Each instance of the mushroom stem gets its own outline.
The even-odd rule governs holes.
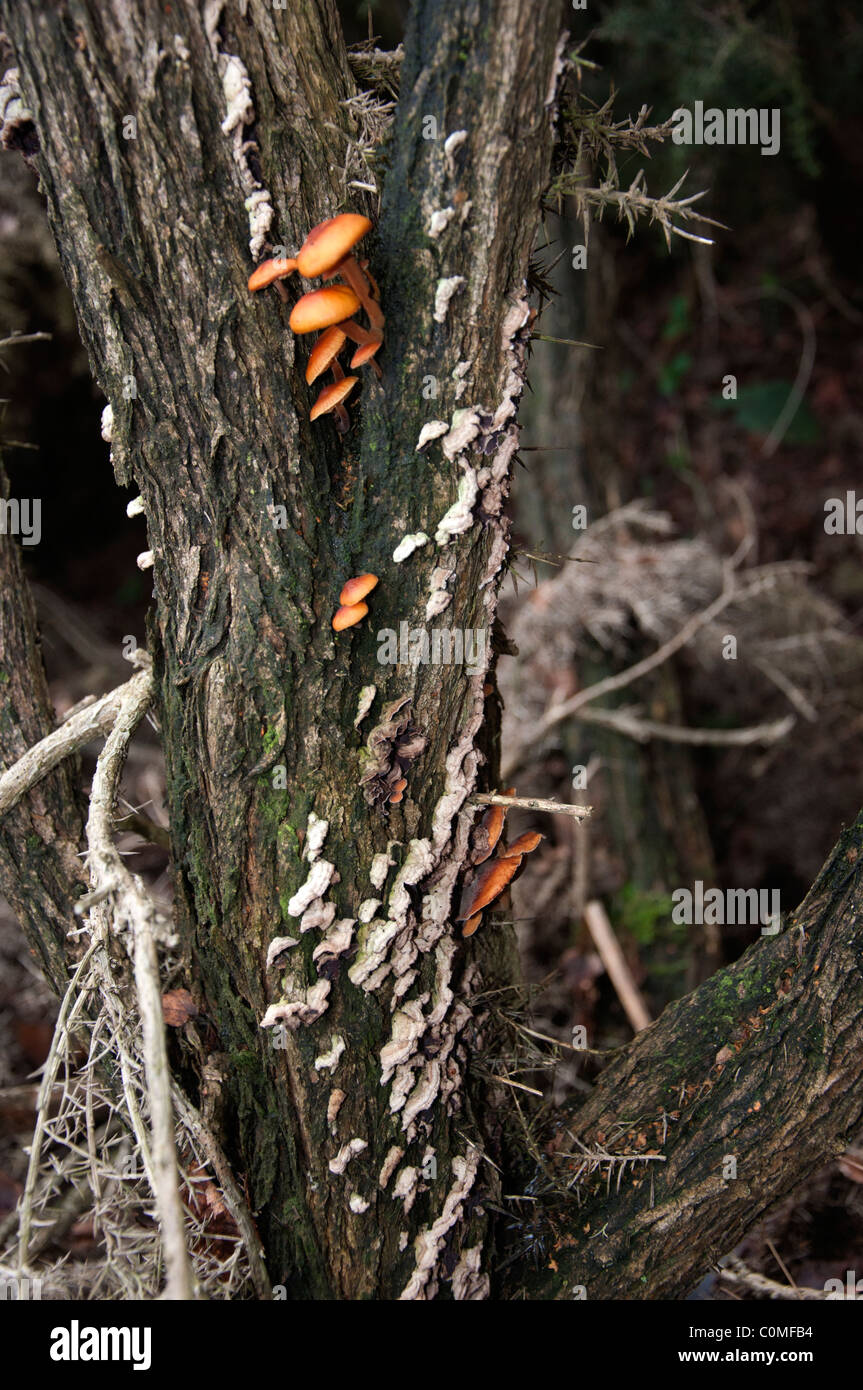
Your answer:
[[[350,427],[350,418],[347,410],[343,403],[339,402],[334,407],[337,431],[340,435],[347,433]],[[334,381],[339,381],[344,379],[345,374],[338,360],[334,358],[330,365]]]
[[[359,346],[381,341],[383,336],[381,331],[369,331],[362,328],[352,319],[348,319],[339,323],[338,326],[350,340]]]
[[[379,305],[372,296],[369,283],[353,255],[348,255],[335,268],[334,273],[339,274],[359,298],[373,328],[382,334],[385,323],[385,318]]]
[[[375,301],[380,302],[381,295],[379,287],[369,268],[369,260],[364,260],[360,262],[360,268],[369,283],[372,297]]]

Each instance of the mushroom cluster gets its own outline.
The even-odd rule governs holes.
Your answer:
[[[480,924],[483,910],[492,904],[503,892],[520,870],[525,855],[534,851],[545,837],[537,832],[526,832],[517,838],[508,848],[498,847],[504,824],[506,812],[503,806],[493,805],[488,808],[475,832],[470,862],[478,870],[466,883],[462,892],[458,921],[463,923],[462,932],[463,938],[472,935]],[[516,788],[506,788],[505,795],[514,797]],[[490,857],[497,846],[494,859]]]
[[[369,362],[380,377],[380,368],[374,359],[383,341],[384,316],[381,309],[379,290],[365,260],[357,261],[352,249],[373,228],[369,218],[348,212],[327,220],[312,229],[296,257],[284,257],[263,261],[249,278],[248,287],[252,292],[274,284],[285,298],[281,281],[296,271],[304,278],[332,281],[339,277],[341,281],[304,294],[292,309],[289,324],[295,334],[319,332],[306,367],[306,380],[310,385],[329,369],[334,380],[319,393],[310,413],[311,420],[332,411],[339,433],[346,433],[350,422],[344,403],[360,379],[355,375],[346,375],[337,358],[348,340],[356,346],[350,364],[352,371]],[[362,327],[353,316],[362,308],[370,326]]]
[[[360,622],[368,613],[368,605],[363,601],[378,583],[378,577],[370,572],[350,579],[343,587],[339,597],[339,606],[332,620],[332,626],[335,631],[342,631]]]

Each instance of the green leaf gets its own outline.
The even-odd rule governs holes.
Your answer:
[[[768,436],[785,406],[792,388],[792,383],[785,381],[771,381],[740,387],[736,400],[726,400],[719,397],[712,398],[712,405],[716,410],[730,412],[742,428],[757,435]],[[817,420],[804,399],[800,404],[784,435],[784,441],[790,444],[809,444],[818,442],[820,438],[820,428]]]

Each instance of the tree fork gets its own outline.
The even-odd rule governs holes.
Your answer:
[[[447,1274],[454,1297],[478,1297],[487,1287],[479,1256],[487,1219],[475,1212],[482,1137],[463,1081],[472,1019],[468,985],[514,973],[509,943],[491,935],[458,955],[446,908],[464,854],[469,819],[459,815],[477,780],[485,671],[380,667],[371,625],[334,638],[329,624],[341,583],[362,568],[381,575],[371,620],[389,628],[423,619],[431,572],[441,561],[454,569],[449,627],[491,629],[506,550],[505,502],[524,367],[527,264],[551,157],[558,13],[525,0],[423,1],[413,6],[380,228],[369,249],[389,322],[381,382],[365,381],[361,435],[340,444],[326,422],[310,425],[300,357],[279,301],[249,296],[249,172],[276,209],[269,242],[297,248],[312,225],[346,205],[341,174],[354,132],[345,102],[355,91],[331,0],[298,0],[288,7],[174,4],[170,12],[123,0],[68,0],[49,7],[17,1],[0,6],[38,137],[37,170],[95,374],[112,405],[114,472],[141,489],[154,558],[155,614],[151,636],[166,757],[178,918],[206,1012],[215,1024],[236,1162],[245,1172],[274,1278],[296,1297],[430,1297]],[[300,933],[288,908],[306,879],[310,813],[329,823],[323,854],[334,869],[328,896],[342,921],[375,896],[397,931],[398,959],[386,980],[367,990],[349,979],[350,956],[320,974],[311,954],[320,932]],[[385,819],[361,794],[362,744],[387,704],[404,697],[428,744],[409,774],[404,802]],[[308,995],[330,975],[326,1012],[274,1045],[259,1025],[270,1005]],[[405,531],[434,533],[446,513],[456,542],[394,565],[392,553]],[[485,518],[462,533],[452,509],[458,483],[486,468],[475,494]],[[253,110],[233,119],[226,77],[246,71]],[[449,444],[416,452],[421,428],[431,417],[450,421]],[[353,726],[360,688],[374,683],[378,697],[360,733]],[[384,889],[371,887],[369,868],[391,846],[393,863]],[[267,969],[270,941],[294,934],[301,943]],[[394,1081],[382,1086],[382,1049],[398,1056]],[[288,527],[273,526],[271,504],[284,507]],[[392,1085],[401,1085],[401,1108],[389,1106]],[[353,210],[373,211],[350,189]]]

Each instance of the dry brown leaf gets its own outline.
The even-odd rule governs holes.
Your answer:
[[[181,988],[164,993],[162,997],[162,1005],[163,1017],[166,1025],[173,1027],[182,1027],[189,1019],[197,1017],[198,1011],[191,994],[188,990]]]

